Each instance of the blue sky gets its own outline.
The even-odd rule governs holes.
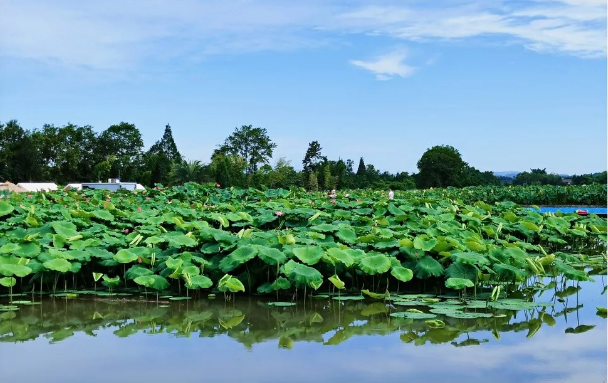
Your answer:
[[[238,126],[248,124],[265,128],[277,146],[273,161],[284,156],[298,169],[309,142],[318,139],[329,158],[360,158],[387,171],[416,171],[416,162],[427,148],[444,143],[458,148],[466,161],[481,170],[525,170],[538,167],[561,173],[581,173],[606,170],[606,5],[604,0],[540,0],[518,1],[482,0],[392,1],[264,0],[202,1],[187,0],[127,1],[0,0],[0,120],[18,119],[25,128],[40,128],[44,123],[92,125],[98,132],[119,121],[133,122],[141,130],[147,147],[159,139],[166,123],[170,123],[179,149],[187,158],[208,161],[212,150]]]

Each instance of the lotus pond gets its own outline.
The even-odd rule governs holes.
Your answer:
[[[423,381],[445,381],[451,374],[487,380],[487,373],[493,373],[492,380],[563,381],[562,377],[595,377],[605,370],[605,325],[595,311],[605,316],[606,220],[594,215],[539,213],[509,201],[483,202],[459,197],[459,192],[399,193],[394,201],[377,192],[355,191],[332,197],[297,190],[236,190],[190,184],[141,192],[77,191],[4,195],[0,202],[0,335],[2,356],[0,380],[15,382],[44,378],[46,371],[61,381],[104,381],[111,365],[114,381],[152,380],[163,381],[180,376],[186,381],[310,381],[349,376],[349,381],[402,381],[404,373]],[[589,371],[564,372],[562,363],[577,360],[584,364],[589,353],[603,359]],[[562,347],[572,339],[579,339],[581,349]],[[485,366],[477,366],[488,354],[496,357]],[[424,366],[444,376],[422,375]],[[555,347],[554,359],[548,361],[547,348]],[[538,332],[547,340],[533,346]],[[182,337],[205,339],[185,344]],[[555,372],[546,363],[560,361]],[[65,360],[81,360],[66,368]],[[38,359],[58,364],[38,365]],[[22,367],[36,361],[36,369]],[[503,352],[511,361],[499,360]],[[329,350],[318,345],[337,345]],[[529,380],[519,376],[527,371]]]

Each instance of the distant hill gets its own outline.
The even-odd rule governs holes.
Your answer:
[[[517,176],[520,172],[521,171],[501,171],[499,172],[493,172],[494,175],[498,177],[506,177],[513,178]]]
[[[518,171],[500,171],[498,172],[493,172],[494,175],[498,177],[503,177],[514,178],[520,173],[522,172]],[[559,174],[561,177],[566,178],[570,178],[571,176],[567,174]]]

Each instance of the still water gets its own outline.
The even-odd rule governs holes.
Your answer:
[[[606,319],[596,314],[596,306],[606,306],[605,277],[595,276],[596,283],[583,283],[577,288],[576,282],[561,283],[554,289],[533,293],[536,301],[553,302],[554,306],[515,311],[502,310],[492,311],[495,317],[472,319],[460,319],[437,316],[446,323],[445,328],[431,329],[425,321],[391,317],[389,313],[413,308],[372,301],[339,301],[328,299],[315,299],[289,307],[274,307],[253,298],[240,297],[227,302],[220,295],[214,300],[155,302],[121,302],[87,299],[45,299],[40,305],[22,306],[19,311],[0,312],[0,383],[58,382],[66,383],[171,382],[291,382],[507,382],[606,382]],[[427,313],[430,307],[415,307]]]

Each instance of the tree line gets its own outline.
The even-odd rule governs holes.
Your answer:
[[[276,147],[265,129],[246,124],[238,128],[215,149],[209,161],[187,160],[179,151],[173,139],[171,126],[167,123],[162,137],[145,151],[141,133],[135,125],[125,122],[113,125],[98,134],[91,126],[64,125],[60,127],[46,124],[40,129],[29,130],[20,126],[15,119],[4,124],[0,123],[0,180],[16,182],[54,182],[61,185],[74,182],[95,182],[115,178],[151,186],[156,184],[173,185],[188,182],[215,182],[223,186],[280,188],[303,187],[309,190],[320,190],[362,188],[403,190],[417,188],[488,185],[500,185],[500,180],[489,171],[481,172],[463,161],[458,150],[450,146],[436,146],[428,149],[417,163],[418,173],[399,172],[395,174],[380,170],[360,157],[357,166],[352,159],[330,159],[323,154],[321,144],[317,141],[310,142],[302,160],[302,170],[298,172],[286,158],[280,158],[273,164],[269,163]]]

